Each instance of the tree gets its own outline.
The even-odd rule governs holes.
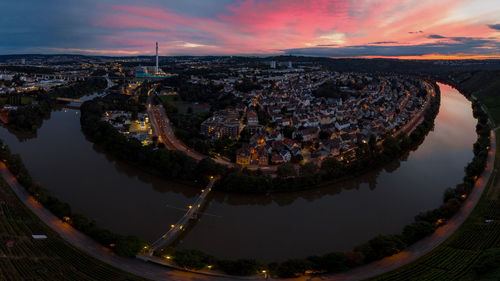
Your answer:
[[[339,87],[331,81],[328,81],[319,86],[319,88],[315,91],[313,93],[316,97],[337,98],[346,98],[347,96],[346,94],[341,92]]]
[[[453,198],[456,198],[456,192],[454,188],[448,187],[449,188],[445,189],[443,196],[443,202],[447,202],[449,200]]]
[[[289,278],[294,277],[298,274],[302,274],[306,271],[312,268],[313,264],[309,261],[308,260],[296,259],[291,259],[293,260],[288,260],[282,263],[278,266],[277,271],[278,276],[282,277],[283,278]]]
[[[360,245],[355,248],[355,251],[363,254],[365,258],[363,262],[368,262],[380,259],[384,257],[390,256],[399,252],[407,246],[406,243],[399,238],[399,236],[393,235],[379,235],[367,242]]]
[[[146,243],[138,238],[137,236],[119,236],[115,244],[114,251],[119,255],[129,257],[135,257],[137,253],[139,253],[146,245]]]
[[[295,127],[291,126],[285,126],[282,130],[283,135],[287,138],[292,139],[293,135],[293,134],[295,131],[296,130]]]
[[[399,236],[393,235],[380,235],[370,240],[369,242],[371,246],[375,251],[378,255],[378,258],[382,258],[388,256],[390,256],[399,252],[407,246],[406,243],[401,240]]]
[[[409,149],[411,145],[411,141],[407,134],[406,133],[402,133],[398,135],[398,138],[400,142],[400,147],[402,151],[405,151]]]
[[[343,271],[348,269],[348,261],[344,253],[337,253],[329,253],[322,256],[316,256],[308,257],[307,260],[311,262],[314,270],[321,271],[325,271],[330,273]]]
[[[317,172],[318,168],[316,164],[312,162],[308,162],[301,166],[300,167],[299,172],[300,176],[306,177],[310,176],[314,176]]]
[[[252,275],[258,273],[258,269],[262,266],[253,259],[240,259],[235,261],[227,260],[223,260],[218,262],[218,266],[225,272],[231,275],[245,276]]]
[[[284,178],[296,176],[296,170],[293,164],[288,163],[284,163],[280,165],[279,165],[277,169],[277,175],[282,178]]]
[[[443,215],[445,218],[449,218],[459,211],[459,210],[461,206],[461,202],[456,198],[452,198],[447,201],[446,202],[440,209],[442,210]]]
[[[319,134],[319,139],[324,140],[326,140],[330,138],[331,134],[327,131],[321,130]]]
[[[201,269],[206,266],[214,263],[214,258],[198,250],[186,249],[188,250],[180,250],[175,253],[174,261],[180,266],[190,268],[197,269]]]
[[[432,224],[428,222],[424,221],[418,221],[416,222],[415,222],[405,226],[403,230],[402,236],[404,241],[408,244],[412,244],[425,237],[431,234],[435,231],[435,226]]]
[[[377,143],[375,135],[371,134],[369,139],[368,144],[370,148],[370,149],[372,152],[376,152],[377,150]]]
[[[241,82],[242,83],[236,83],[235,85],[235,89],[242,92],[249,92],[253,90],[259,89],[262,87],[257,83],[256,83],[250,79],[249,79],[246,77],[244,77]]]
[[[158,143],[158,138],[159,140],[158,136],[153,136],[152,139],[153,144],[155,147]]]
[[[321,170],[328,175],[326,176],[330,178],[334,178],[336,177],[341,173],[343,166],[341,163],[334,158],[333,157],[329,157],[324,160],[321,164]]]
[[[251,134],[249,130],[246,127],[241,131],[240,136],[240,141],[243,142],[249,142],[251,137]]]
[[[384,139],[383,144],[384,154],[385,154],[391,157],[395,157],[401,154],[401,148],[398,139],[395,138],[391,136],[388,136]]]
[[[223,174],[225,170],[225,167],[221,165],[216,163],[213,159],[207,157],[203,159],[197,164],[196,169],[196,176],[200,179],[207,179],[211,176],[215,176]]]

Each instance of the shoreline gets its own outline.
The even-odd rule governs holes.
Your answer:
[[[229,168],[223,164],[218,163],[220,159],[216,159],[199,153],[185,146],[185,144],[174,135],[173,130],[163,108],[158,109],[152,105],[152,97],[150,94],[146,103],[146,109],[154,129],[161,127],[160,134],[159,139],[172,144],[180,145],[185,148],[178,150],[167,150],[172,153],[177,151],[184,152],[186,158],[189,158],[198,163],[202,157],[206,157],[226,169],[223,174],[226,176],[215,185],[215,190],[226,193],[243,194],[267,194],[274,193],[276,194],[311,190],[331,184],[342,182],[365,174],[383,167],[392,161],[399,160],[414,149],[414,146],[419,145],[426,136],[433,126],[427,126],[423,128],[426,132],[422,135],[418,135],[418,140],[416,140],[404,151],[398,152],[398,156],[390,155],[391,159],[385,159],[382,164],[376,161],[377,157],[372,156],[365,156],[355,160],[349,165],[341,162],[343,170],[342,176],[333,179],[328,177],[327,174],[320,170],[320,166],[316,165],[317,169],[315,176],[296,176],[285,178],[281,178],[277,181],[277,175],[273,171],[277,170],[278,166],[267,166],[263,167],[251,166],[243,167],[243,170],[233,170],[237,165],[232,162]],[[408,138],[413,133],[418,126],[427,121],[424,114],[431,108],[436,111],[432,113],[432,123],[433,123],[439,111],[440,95],[439,87],[435,82],[424,80],[426,85],[427,98],[421,109],[414,115],[412,119],[393,133],[387,131],[387,137],[394,137],[394,135],[404,133]],[[249,190],[229,190],[224,187],[224,179],[229,178],[236,174],[240,174],[250,178],[260,177],[268,179],[268,187],[264,188]],[[114,154],[102,147],[102,142],[97,142],[93,140],[94,136],[93,133],[88,133],[83,128],[92,126],[81,120],[82,130],[86,138],[94,144],[103,148],[104,153],[112,155],[118,160],[129,164],[150,174],[162,177],[163,179],[170,180],[177,182],[186,182],[191,186],[197,186],[194,184],[190,184],[191,180],[178,180],[155,171],[156,168],[152,166],[147,169],[143,167]],[[365,168],[355,171],[351,168],[358,164],[362,165],[371,164],[375,164],[374,167]],[[161,114],[167,121],[160,126],[154,115]],[[257,175],[253,172],[257,169],[261,170],[262,174]],[[81,116],[91,115],[95,113],[87,113],[84,111]],[[384,139],[377,142],[377,146],[381,146]],[[296,172],[301,165],[294,165]],[[175,138],[174,143],[169,139]],[[251,172],[245,173],[246,168]],[[194,159],[191,154],[197,155]],[[383,156],[379,150],[379,156]],[[287,185],[290,188],[282,188]],[[433,109],[435,104],[437,109]],[[396,137],[400,143],[400,138]]]
[[[4,163],[0,163],[0,173],[21,201],[46,224],[59,234],[66,241],[78,249],[103,262],[135,275],[153,280],[191,280],[195,277],[208,276],[210,280],[226,280],[230,279],[253,280],[262,280],[263,278],[250,276],[242,277],[192,270],[187,270],[177,266],[162,264],[175,269],[174,270],[144,262],[138,259],[120,257],[88,236],[75,229],[68,224],[63,222],[34,199],[17,181],[7,168]],[[280,280],[359,280],[378,276],[406,265],[429,253],[448,239],[462,224],[469,216],[481,198],[493,171],[496,148],[496,137],[493,130],[490,130],[491,148],[488,153],[487,167],[475,184],[473,191],[462,205],[460,211],[456,214],[444,225],[439,227],[432,235],[421,240],[399,253],[365,265],[359,266],[345,272],[339,273],[314,276],[306,275],[300,277]]]
[[[274,177],[276,176],[276,172],[279,165],[254,165],[240,166],[233,162],[223,159],[222,157],[216,158],[201,153],[189,147],[180,139],[175,134],[175,129],[169,120],[168,115],[162,105],[153,107],[151,99],[151,93],[148,93],[147,112],[148,114],[154,129],[154,134],[159,137],[159,140],[170,150],[184,151],[186,155],[197,161],[208,158],[214,161],[218,164],[223,165],[228,168],[233,168],[238,167],[254,171],[260,170],[265,173]],[[428,109],[431,104],[431,100],[436,94],[435,83],[422,79],[426,85],[426,89],[427,95],[424,103],[419,111],[412,118],[393,133],[387,132],[387,135],[396,136],[403,132],[409,136],[415,129],[419,125],[424,121],[424,112]],[[155,110],[160,111],[160,116],[167,122],[163,122],[165,127],[161,126],[159,121],[156,117]],[[319,167],[324,159],[315,159],[310,162],[316,163]],[[384,139],[382,139],[376,143],[381,146]],[[294,164],[295,168],[299,168],[300,164]],[[164,130],[159,129],[160,127]]]
[[[22,186],[20,186],[9,172],[4,170],[5,166],[1,162],[2,175],[8,179],[7,181],[18,197],[49,226],[59,233],[63,238],[74,246],[102,261],[137,275],[137,271],[130,271],[128,266],[137,266],[136,263],[129,264],[132,259],[118,257],[109,250],[63,222],[52,214],[32,198]],[[358,271],[362,271],[374,266],[379,268],[381,264],[387,266],[384,262],[393,263],[396,256],[409,254],[406,252],[416,251],[409,261],[407,256],[405,261],[401,261],[396,265],[392,264],[395,268],[386,268],[384,272],[374,273],[372,277],[399,267],[409,263],[429,252],[446,240],[465,220],[478,202],[488,181],[484,180],[481,182],[476,182],[473,192],[467,200],[462,206],[460,210],[450,221],[450,222],[439,228],[429,237],[429,239],[437,235],[443,240],[434,241],[432,245],[427,245],[428,251],[424,252],[414,249],[423,247],[430,242],[425,238],[398,254],[369,264],[354,268],[347,272],[330,275],[312,276],[303,276],[309,279],[318,277],[322,280],[358,280],[356,279],[336,279],[339,278],[344,278],[348,273],[357,274]],[[489,152],[487,169],[482,174],[481,178],[485,177],[489,178],[492,168],[491,157],[496,150],[496,141],[494,133],[491,138],[492,142],[492,148]],[[90,249],[86,246],[82,248],[75,245],[75,243],[89,243]],[[451,227],[451,220],[456,220]],[[245,277],[241,279],[250,279],[253,277]],[[235,276],[231,276],[227,278],[238,278]],[[123,262],[129,265],[124,267]],[[155,280],[165,280],[161,279],[152,278]],[[107,256],[102,258],[101,254]],[[302,276],[296,280],[301,280]],[[207,273],[200,272],[202,275]],[[326,278],[335,278],[333,279],[324,279]],[[483,186],[478,188],[481,184]],[[147,278],[151,277],[142,276]],[[85,241],[86,239],[91,241]],[[182,270],[181,268],[176,268]]]

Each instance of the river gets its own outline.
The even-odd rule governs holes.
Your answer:
[[[267,262],[349,249],[379,234],[399,233],[419,212],[437,207],[441,204],[444,189],[460,183],[464,173],[464,167],[473,157],[472,146],[476,139],[475,129],[476,121],[473,117],[470,102],[454,89],[439,83],[442,95],[440,111],[436,119],[434,130],[429,133],[421,145],[400,161],[395,161],[382,169],[371,172],[357,179],[308,191],[281,194],[251,195],[212,193],[204,214],[196,225],[185,234],[177,247],[199,249],[220,258],[254,258]],[[12,151],[21,155],[33,178],[49,189],[52,194],[71,205],[74,210],[96,220],[97,224],[122,234],[137,235],[148,241],[154,241],[182,216],[186,207],[192,203],[200,191],[195,188],[175,183],[150,175],[110,157],[86,139],[80,128],[80,112],[71,108],[53,111],[49,120],[44,121],[35,138],[21,140],[4,128],[0,126],[0,138],[9,145]]]

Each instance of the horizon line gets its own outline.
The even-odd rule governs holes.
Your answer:
[[[500,60],[500,56],[474,55],[444,55],[430,54],[414,56],[366,56],[342,57],[320,56],[300,54],[301,55],[289,54],[270,54],[266,55],[262,54],[219,54],[191,55],[185,54],[187,55],[158,55],[158,57],[173,57],[171,58],[180,57],[240,57],[255,58],[278,57],[296,57],[317,58],[340,59],[352,59],[375,60],[379,59],[396,60],[421,60],[425,61],[446,60],[474,60],[478,61],[493,60]],[[119,55],[88,54],[78,53],[28,53],[18,54],[14,53],[12,54],[0,54],[0,57],[11,56],[72,56],[95,57],[125,58],[144,57],[155,57],[155,54]]]

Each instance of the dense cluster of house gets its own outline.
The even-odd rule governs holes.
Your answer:
[[[90,75],[90,70],[86,69],[80,69],[76,70],[64,70],[54,71],[54,73],[50,74],[28,73],[11,71],[4,71],[0,72],[0,94],[4,94],[17,93],[27,91],[37,90],[38,89],[47,90],[53,87],[64,85],[74,81],[84,80],[86,78]],[[15,82],[16,78],[18,82]]]
[[[136,139],[142,143],[142,145],[148,145],[152,143],[152,128],[147,113],[138,113],[136,117],[130,112],[126,111],[117,110],[113,111],[108,111],[103,114],[102,120],[110,124],[121,133],[130,138]]]
[[[239,92],[230,86],[225,87],[242,100],[242,104],[236,108],[219,111],[202,123],[200,132],[212,141],[223,137],[238,138],[244,128],[251,136],[250,141],[237,151],[236,162],[241,165],[261,165],[276,164],[304,158],[314,161],[319,161],[326,157],[337,157],[341,160],[355,160],[355,148],[361,143],[367,143],[372,135],[377,141],[382,139],[387,133],[392,132],[404,125],[423,109],[430,87],[427,83],[420,80],[397,76],[374,77],[355,73],[338,73],[323,71],[280,73],[276,76],[258,77],[254,78],[263,88],[247,92]],[[340,92],[332,97],[320,97],[314,92],[326,82],[336,85]],[[265,116],[268,121],[259,120],[259,116]]]
[[[233,138],[233,139],[238,137],[244,125],[241,120],[240,111],[241,107],[236,109],[227,109],[217,112],[212,116],[206,120],[201,124],[201,133],[208,138],[212,140],[216,140],[225,137]]]

